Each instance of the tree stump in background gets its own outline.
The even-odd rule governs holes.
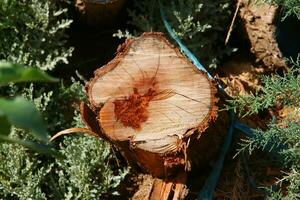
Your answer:
[[[109,26],[113,25],[116,21],[118,17],[118,15],[123,6],[125,2],[125,0],[76,0],[75,2],[75,6],[78,14],[79,20],[83,23],[95,28],[100,28],[104,26]]]
[[[186,172],[190,167],[190,162],[195,159],[203,165],[208,165],[209,160],[220,146],[220,141],[211,139],[218,136],[218,132],[210,131],[208,138],[205,131],[217,117],[216,96],[216,89],[214,83],[208,78],[206,74],[200,71],[175,48],[171,45],[161,33],[146,33],[137,38],[128,40],[118,49],[118,54],[111,62],[95,71],[95,77],[87,84],[87,90],[90,106],[82,104],[81,109],[82,118],[88,128],[117,147],[127,160],[134,165],[137,164],[140,168],[158,178],[153,183],[151,192],[146,199],[167,199],[172,192],[174,199],[181,199],[186,192],[185,184]],[[193,152],[191,153],[190,144],[193,144]],[[196,152],[195,149],[201,149],[201,152]]]
[[[276,19],[279,20],[276,15],[278,8],[274,5],[270,5],[266,3],[258,5],[251,1],[247,2],[242,2],[240,10],[240,16],[244,24],[245,30],[250,43],[250,48],[251,52],[256,56],[257,62],[262,62],[265,66],[271,70],[275,70],[279,68],[287,68],[281,52],[278,46],[276,39]]]

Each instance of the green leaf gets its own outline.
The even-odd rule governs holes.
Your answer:
[[[45,128],[39,113],[35,107],[34,103],[29,102],[22,97],[16,97],[15,99],[11,100],[0,98],[0,114],[1,112],[3,116],[4,114],[8,120],[11,124],[13,124],[22,128],[29,129],[31,134],[37,138],[38,139],[44,142],[49,142],[48,138],[49,138],[48,134]]]
[[[50,81],[52,82],[57,81],[59,80],[48,75],[40,69],[27,67],[27,68],[22,65],[18,64],[14,64],[9,62],[4,61],[0,61],[0,85],[2,85],[6,84],[10,82],[21,82],[42,81]]]
[[[50,147],[52,146],[37,143],[35,142],[27,141],[23,140],[13,139],[6,136],[0,135],[0,142],[5,142],[13,144],[18,144],[23,146],[33,151],[35,151],[39,153],[47,155],[51,155],[57,158],[62,158],[63,156],[56,150],[52,148]]]
[[[11,125],[6,117],[6,116],[0,114],[0,135],[8,135],[10,133]]]

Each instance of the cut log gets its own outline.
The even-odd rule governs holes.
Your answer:
[[[90,128],[95,131],[101,128],[101,137],[105,138],[118,147],[125,157],[132,163],[136,163],[143,169],[156,177],[168,177],[188,168],[189,162],[187,151],[189,140],[195,134],[200,137],[211,122],[216,119],[217,108],[215,104],[217,100],[215,96],[216,90],[214,83],[204,73],[199,70],[189,61],[159,33],[147,33],[137,38],[128,40],[119,48],[117,56],[109,63],[96,71],[94,77],[87,86],[87,91],[92,110],[85,112],[83,117]],[[99,127],[95,127],[96,122],[90,123],[92,114],[97,118]]]
[[[171,199],[176,200],[184,199],[187,194],[186,178],[192,164],[197,167],[197,171],[204,175],[202,169],[207,169],[208,165],[213,161],[219,150],[220,145],[227,129],[226,113],[220,113],[221,116],[217,119],[217,101],[215,84],[201,71],[197,68],[169,43],[162,33],[146,33],[139,37],[127,40],[119,47],[117,55],[111,62],[95,71],[95,76],[86,86],[89,101],[89,105],[82,103],[80,107],[82,120],[86,124],[86,128],[71,128],[60,132],[54,135],[51,140],[61,135],[78,132],[82,132],[105,139],[115,146],[133,166],[137,166],[145,172],[153,175],[153,179],[142,184],[134,199],[159,200]]]

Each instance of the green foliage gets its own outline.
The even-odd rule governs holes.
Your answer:
[[[8,120],[6,116],[2,115],[0,115],[0,135],[7,136],[10,132],[11,128],[11,124]]]
[[[109,145],[98,139],[82,136],[73,136],[61,138],[50,146],[38,144],[30,129],[34,118],[31,114],[32,110],[23,111],[16,107],[21,105],[27,109],[35,106],[46,123],[46,129],[52,133],[74,126],[78,126],[78,106],[80,101],[86,99],[82,83],[72,79],[72,83],[66,84],[62,82],[53,84],[20,83],[16,84],[11,83],[0,88],[0,96],[12,98],[16,96],[21,96],[14,100],[1,99],[10,106],[16,102],[22,102],[13,109],[28,118],[26,122],[19,125],[29,128],[25,130],[9,124],[18,117],[14,114],[8,117],[0,112],[1,127],[0,131],[6,134],[0,137],[7,143],[0,143],[0,199],[24,200],[31,199],[51,199],[55,200],[66,199],[101,199],[103,195],[114,191],[127,172],[123,168],[117,169],[111,167],[113,159]],[[29,79],[37,81],[50,78],[42,71],[54,69],[60,63],[67,63],[67,59],[71,54],[72,48],[66,48],[65,31],[72,21],[65,18],[66,9],[60,9],[59,1],[35,0],[0,0],[0,59],[17,64],[11,65],[4,63],[5,67],[0,69],[0,75],[6,75],[0,79],[0,84],[9,81],[29,81]],[[23,146],[45,153],[54,153],[53,149],[57,150],[62,157],[49,157],[29,150]],[[30,66],[25,70],[20,68],[18,64]],[[13,110],[6,106],[6,111],[12,112]]]
[[[84,136],[76,137],[72,136],[68,138],[65,138],[61,146],[61,153],[66,156],[66,159],[62,159],[57,162],[60,168],[65,169],[59,173],[59,187],[64,193],[64,199],[98,200],[107,192],[113,193],[116,188],[127,173],[127,170],[118,170],[116,176],[111,168],[111,164],[108,159],[116,159],[111,156],[111,150],[108,144],[101,140],[95,138]]]
[[[262,80],[263,86],[260,91],[257,91],[256,94],[251,94],[244,96],[239,96],[229,101],[230,105],[235,111],[239,111],[239,115],[247,115],[257,113],[262,110],[274,106],[279,105],[283,106],[288,105],[300,106],[300,62],[291,62],[295,66],[289,70],[284,76],[277,75],[269,76],[262,76]]]
[[[283,7],[284,11],[284,12],[283,21],[287,16],[294,15],[300,20],[300,1],[298,0],[255,0],[260,3],[263,2],[270,3],[272,3]]]
[[[48,97],[47,106],[40,108],[43,109],[43,117],[47,122],[48,126],[48,130],[53,133],[72,127],[75,127],[74,122],[74,111],[78,111],[80,101],[86,101],[86,96],[83,84],[79,81],[77,81],[73,78],[71,78],[71,84],[67,86],[62,82],[57,88],[57,89],[50,92]],[[42,94],[37,94],[41,91],[36,91],[39,92],[33,96],[42,96]],[[39,99],[37,103],[43,102],[45,100]],[[37,99],[33,100],[37,102]],[[44,95],[45,97],[48,95]]]
[[[285,172],[283,178],[279,179],[277,182],[281,189],[279,191],[268,189],[269,194],[267,199],[282,199],[291,200],[300,198],[300,142],[300,120],[296,111],[279,123],[280,124],[271,123],[266,131],[258,130],[254,130],[254,135],[253,137],[242,140],[241,147],[238,152],[247,152],[251,155],[255,150],[260,150],[270,152],[273,157]],[[293,67],[283,76],[275,75],[270,77],[264,76],[263,81],[264,85],[261,92],[254,95],[243,97],[238,97],[234,100],[231,101],[233,107],[246,115],[259,112],[259,111],[275,105],[290,106],[288,107],[296,108],[300,106],[300,83],[299,68],[300,64],[299,59],[295,62],[292,61]]]
[[[41,140],[41,141],[45,142],[49,141],[47,136],[48,134],[46,129],[45,128],[40,116],[35,107],[32,103],[27,101],[23,98],[22,97],[18,97],[12,100],[8,100],[3,98],[0,98],[0,111],[2,115],[6,116],[7,119],[10,123],[23,128],[30,130],[29,133],[32,133],[36,138]]]
[[[1,143],[0,146],[0,199],[18,199],[22,200],[35,199],[47,199],[40,186],[43,181],[45,181],[45,176],[51,171],[51,166],[46,165],[42,166],[42,160],[39,160],[37,156],[29,152],[24,148],[14,144]],[[14,130],[11,133],[10,137],[15,138],[17,137],[16,133],[23,130],[12,129]]]
[[[56,162],[58,170],[57,176],[58,180],[54,181],[52,187],[54,188],[51,194],[58,195],[53,199],[81,199],[85,200],[100,199],[105,194],[113,192],[127,173],[126,168],[121,168],[117,170],[113,170],[109,161],[116,158],[113,157],[109,144],[98,138],[81,135],[75,136],[65,136],[63,140],[60,144],[60,151],[65,158],[66,159],[57,159]],[[72,84],[68,87],[61,85],[58,91],[54,91],[56,102],[50,102],[46,111],[50,123],[60,128],[79,127],[83,127],[83,125],[78,114],[78,105],[73,107],[69,105],[70,101],[74,103],[79,100],[83,100],[86,98],[82,84],[78,81],[72,80]],[[60,106],[60,115],[52,110],[52,109]],[[68,118],[67,114],[73,112],[70,116],[72,119]]]
[[[268,131],[256,130],[254,132],[254,137],[243,140],[242,147],[239,151],[243,151],[247,150],[251,155],[255,150],[260,149],[264,151],[271,152],[277,154],[281,157],[279,160],[284,167],[297,166],[300,162],[300,147],[299,143],[300,139],[300,121],[293,122],[289,121],[286,121],[284,127],[281,127],[284,125],[273,124],[269,125]]]
[[[55,200],[66,199],[101,199],[104,194],[113,193],[121,181],[127,173],[126,168],[112,169],[114,158],[109,145],[100,139],[79,135],[74,135],[61,138],[58,149],[63,158],[56,158],[46,157],[32,153],[24,148],[15,145],[5,144],[0,144],[0,199],[51,199]],[[49,126],[51,131],[72,127],[82,127],[78,113],[78,107],[76,102],[83,98],[84,94],[82,83],[73,79],[73,83],[69,86],[61,85],[57,90],[47,94],[39,95],[39,90],[35,91],[33,85],[28,89],[24,95],[28,99],[36,103],[36,107],[41,111]],[[26,131],[13,127],[9,137],[20,140],[24,139],[28,140],[33,138]]]
[[[15,82],[13,83],[22,82],[42,81],[56,81],[58,80],[48,75],[44,72],[38,69],[30,68],[24,68],[23,65],[10,63],[4,61],[0,61],[0,85],[7,84],[10,82]]]
[[[59,7],[55,1],[41,0],[0,0],[0,59],[4,59],[16,63],[24,64],[29,66],[38,67],[43,70],[51,70],[59,63],[67,63],[67,57],[71,55],[72,49],[63,47],[66,43],[64,31],[69,26],[72,21],[61,17],[66,13],[67,9],[59,9]]]
[[[12,124],[26,129],[37,139],[45,143],[48,142],[48,134],[43,123],[39,113],[36,109],[33,103],[27,101],[22,97],[17,97],[13,99],[6,99],[0,97],[0,138],[0,142],[14,143],[19,144],[36,151],[46,154],[59,155],[54,151],[49,146],[28,141],[20,140],[8,137],[11,130]],[[5,84],[16,81],[18,82],[25,81],[54,81],[54,79],[42,71],[37,69],[25,69],[22,65],[9,63],[9,62],[0,61],[0,83]]]
[[[227,0],[216,1],[202,0],[177,0],[173,1],[162,1],[167,18],[176,33],[204,64],[214,68],[218,65],[220,59],[225,55],[231,53],[234,49],[224,45],[227,28],[226,24],[229,24],[231,17],[231,13],[229,6],[231,1]],[[160,15],[159,3],[151,0],[140,1],[136,0],[134,2],[134,10],[129,10],[129,15],[131,18],[131,22],[137,29],[137,33],[148,31],[154,31],[167,32],[162,22]],[[120,32],[114,36],[123,36]],[[130,36],[126,31],[125,36]]]
[[[269,191],[270,195],[267,199],[296,199],[300,198],[300,165],[299,167],[300,159],[300,121],[286,121],[284,127],[277,124],[270,124],[268,131],[256,130],[254,136],[255,137],[244,139],[238,152],[247,151],[251,154],[256,150],[261,150],[271,152],[283,169],[289,171],[285,173],[284,177],[277,181],[277,185],[287,185],[287,194],[283,195],[281,191],[275,192],[271,190]]]
[[[286,16],[295,15],[300,21],[300,1],[298,0],[277,0],[275,1],[278,5],[282,5],[285,10],[284,9],[285,13],[285,14],[284,18],[288,17]]]

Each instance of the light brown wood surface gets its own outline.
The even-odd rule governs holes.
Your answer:
[[[215,104],[215,90],[213,85],[206,75],[200,71],[184,57],[160,34],[147,34],[137,38],[126,42],[120,50],[118,56],[111,62],[97,71],[96,76],[91,82],[89,86],[89,97],[90,101],[94,107],[100,108],[98,119],[100,125],[107,138],[113,141],[130,141],[131,145],[136,148],[155,153],[163,154],[171,152],[176,152],[182,148],[182,140],[188,137],[200,128],[201,133],[206,127],[208,122],[215,117],[214,102]],[[129,123],[125,124],[116,116],[116,101],[125,103],[134,93],[138,99],[148,95],[148,105],[144,107],[146,118],[134,126]],[[124,113],[133,111],[123,107]],[[152,95],[148,94],[151,89]]]
[[[111,62],[95,71],[95,75],[86,86],[89,104],[81,103],[80,107],[82,120],[87,128],[72,128],[59,132],[51,138],[80,131],[90,135],[102,138],[114,145],[132,166],[137,166],[145,172],[154,176],[150,181],[143,183],[134,197],[135,200],[157,200],[164,200],[168,199],[179,200],[184,199],[188,191],[186,184],[187,171],[189,171],[193,162],[200,169],[207,167],[217,154],[226,128],[226,114],[217,119],[217,102],[215,85],[206,75],[198,69],[186,58],[181,54],[179,50],[169,43],[162,33],[145,33],[140,37],[126,40],[118,49],[117,55]]]

